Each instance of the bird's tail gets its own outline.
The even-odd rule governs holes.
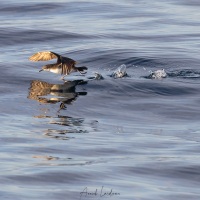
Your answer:
[[[80,67],[76,67],[77,71],[81,73],[82,74],[87,73],[84,71],[88,69],[88,68],[84,66]]]

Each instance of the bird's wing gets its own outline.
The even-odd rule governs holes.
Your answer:
[[[62,63],[68,63],[66,64],[73,65],[71,64],[75,65],[76,63],[76,61],[70,58],[66,57],[62,57],[62,60],[61,58]]]
[[[60,56],[59,55],[53,52],[49,52],[51,51],[47,52],[38,52],[30,57],[29,60],[34,61],[47,61],[52,59],[56,59]]]
[[[74,65],[75,65],[75,61],[69,58],[67,61],[65,57],[64,63],[63,61],[62,66],[62,70],[61,75],[67,75],[71,73],[75,68]]]

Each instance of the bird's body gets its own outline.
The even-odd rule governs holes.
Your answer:
[[[39,71],[50,71],[50,72],[59,74],[63,75],[67,75],[73,72],[77,72],[78,70],[78,68],[74,66],[70,66],[66,63],[57,63],[53,64],[48,64],[42,67],[42,70]]]
[[[48,64],[42,67],[43,68],[39,71],[50,71],[50,72],[59,74],[64,75],[62,78],[63,80],[65,76],[68,75],[73,72],[79,72],[82,74],[86,73],[85,72],[84,70],[87,70],[87,67],[76,67],[75,65],[76,63],[77,62],[72,59],[67,57],[64,57],[56,53],[49,51],[50,52],[44,51],[46,52],[39,52],[33,55],[29,58],[29,60],[34,61],[47,61],[53,59],[57,59],[57,63],[53,64]]]

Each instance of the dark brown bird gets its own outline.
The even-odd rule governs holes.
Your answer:
[[[47,51],[43,52],[39,52],[33,55],[29,58],[29,60],[34,61],[47,61],[53,59],[57,59],[57,63],[44,65],[40,71],[38,72],[44,71],[48,71],[59,74],[64,75],[62,78],[64,81],[64,77],[68,75],[73,72],[78,72],[82,74],[83,74],[87,73],[83,70],[87,70],[87,67],[83,66],[84,67],[76,67],[75,65],[76,63],[77,62],[72,59],[67,57],[64,57],[56,53],[50,51]]]

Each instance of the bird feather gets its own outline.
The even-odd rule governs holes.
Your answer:
[[[50,52],[44,51],[46,52],[38,52],[33,55],[29,58],[29,60],[34,61],[47,61],[49,60],[58,58],[59,55],[53,52],[48,51]]]

